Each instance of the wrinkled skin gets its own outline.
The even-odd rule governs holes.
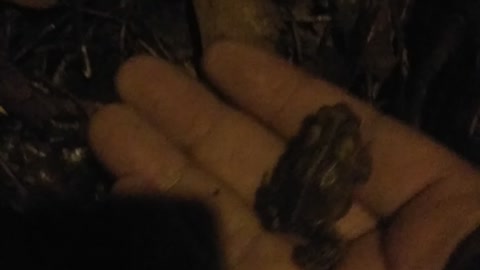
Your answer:
[[[298,135],[290,141],[285,152],[281,157],[269,181],[261,186],[257,192],[255,207],[264,227],[270,230],[294,234],[304,239],[308,243],[296,249],[294,253],[295,260],[301,265],[309,269],[330,269],[341,256],[341,243],[337,239],[333,226],[350,209],[352,202],[352,192],[359,183],[366,183],[371,170],[371,160],[366,147],[362,144],[359,127],[361,122],[350,109],[344,104],[323,107],[314,114],[307,116],[303,123]]]

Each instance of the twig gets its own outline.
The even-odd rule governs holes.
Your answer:
[[[84,78],[90,79],[92,75],[92,71],[91,67],[90,60],[87,48],[85,44],[82,44],[81,48],[83,63],[84,63],[83,74],[86,77]]]
[[[13,58],[15,62],[18,61],[31,51],[45,36],[58,29],[60,25],[62,25],[67,19],[67,15],[63,15],[56,23],[51,23],[46,27],[27,45],[22,48]]]

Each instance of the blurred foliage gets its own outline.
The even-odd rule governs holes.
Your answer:
[[[89,117],[101,104],[117,100],[113,79],[118,66],[132,55],[144,53],[164,58],[188,68],[193,58],[194,50],[190,35],[186,1],[112,1],[67,1],[47,10],[28,10],[10,4],[0,3],[0,104],[6,112],[0,118],[0,171],[2,175],[0,182],[0,203],[18,208],[30,198],[36,197],[44,191],[79,200],[90,200],[99,198],[110,188],[111,178],[97,163],[87,145],[86,128]]]

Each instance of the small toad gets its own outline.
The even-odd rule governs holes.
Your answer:
[[[285,151],[279,160],[269,180],[262,184],[257,191],[256,195],[255,208],[263,226],[268,230],[290,234],[299,238],[303,244],[295,248],[293,256],[295,262],[306,269],[324,270],[333,268],[340,258],[342,251],[342,244],[336,234],[334,227],[335,222],[345,215],[352,205],[352,193],[356,186],[367,181],[371,170],[371,159],[366,145],[362,143],[360,132],[360,121],[345,103],[320,108],[316,113],[306,117],[297,136],[290,141]]]

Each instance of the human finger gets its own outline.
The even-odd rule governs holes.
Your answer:
[[[164,61],[150,57],[141,56],[132,59],[123,66],[118,74],[117,85],[122,99],[153,123],[157,128],[206,169],[232,186],[248,204],[252,205],[255,192],[263,177],[275,164],[284,147],[284,141],[270,132],[251,118],[225,104],[194,79],[188,77]]]
[[[270,241],[276,241],[277,245],[272,251],[272,256],[278,253],[285,253],[291,249],[290,244],[286,241],[273,240],[272,236],[265,236],[260,226],[250,210],[243,204],[235,193],[221,182],[193,165],[164,137],[154,129],[131,109],[123,105],[110,105],[96,114],[92,121],[90,131],[90,138],[93,149],[106,166],[121,179],[116,188],[116,191],[140,193],[159,194],[203,201],[213,210],[213,214],[217,218],[221,243],[224,248],[227,265],[232,266],[245,263],[246,257],[250,256],[250,250],[261,244],[267,245]]]
[[[379,114],[369,106],[350,96],[336,87],[321,80],[315,79],[284,61],[268,53],[231,42],[224,42],[215,45],[207,52],[204,62],[206,72],[213,83],[236,104],[247,112],[255,116],[287,139],[295,134],[306,115],[313,113],[321,106],[343,103],[347,103],[362,121],[361,131],[365,141],[369,144],[373,162],[373,170],[369,181],[361,189],[359,197],[371,210],[379,215],[386,216],[390,215],[413,196],[437,180],[455,173],[462,162],[445,149],[437,145],[421,135],[398,123]]]

